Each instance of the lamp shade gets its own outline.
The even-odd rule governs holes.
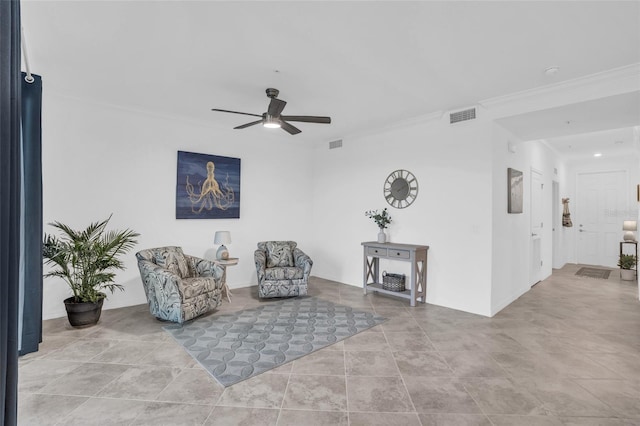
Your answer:
[[[624,221],[623,224],[623,231],[626,231],[623,238],[624,241],[628,241],[632,242],[636,241],[635,236],[633,231],[637,231],[637,221]]]
[[[231,243],[231,239],[230,232],[228,231],[217,231],[215,234],[214,240],[214,244],[220,244],[222,245]]]

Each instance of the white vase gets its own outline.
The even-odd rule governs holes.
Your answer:
[[[621,269],[620,271],[621,279],[625,281],[635,281],[635,270],[631,269]]]
[[[380,243],[385,243],[386,241],[386,235],[383,228],[380,228],[380,231],[378,235],[377,242]]]

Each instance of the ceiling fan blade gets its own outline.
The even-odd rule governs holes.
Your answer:
[[[241,125],[239,126],[233,128],[235,129],[242,129],[258,124],[263,122],[263,120],[259,120],[252,122]]]
[[[262,117],[262,115],[249,113],[240,112],[228,110],[218,109],[212,109],[212,111],[222,112],[238,114],[247,115],[251,116]]]
[[[290,124],[285,121],[281,120],[280,119],[281,127],[282,129],[293,135],[300,133],[301,133],[301,130]]]
[[[286,102],[276,98],[272,98],[270,103],[268,107],[267,113],[273,117],[278,117],[284,108],[286,104]]]
[[[306,122],[311,123],[330,124],[331,122],[331,117],[315,116],[281,116],[280,118],[287,121]]]

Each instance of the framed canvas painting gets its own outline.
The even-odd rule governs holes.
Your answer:
[[[508,167],[508,213],[523,213],[523,199],[524,195],[523,190],[523,172]]]
[[[176,219],[213,219],[240,218],[240,159],[206,154],[178,151],[177,163],[176,214]]]

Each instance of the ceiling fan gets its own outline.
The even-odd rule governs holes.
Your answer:
[[[280,115],[286,105],[286,102],[277,98],[279,90],[269,87],[266,91],[267,97],[271,99],[267,111],[261,115],[249,113],[233,111],[221,109],[211,109],[214,111],[261,117],[261,119],[235,127],[233,129],[243,129],[261,123],[264,127],[271,128],[281,128],[292,135],[298,134],[302,131],[289,123],[290,121],[299,122],[330,124],[332,118],[320,116],[294,116]]]

